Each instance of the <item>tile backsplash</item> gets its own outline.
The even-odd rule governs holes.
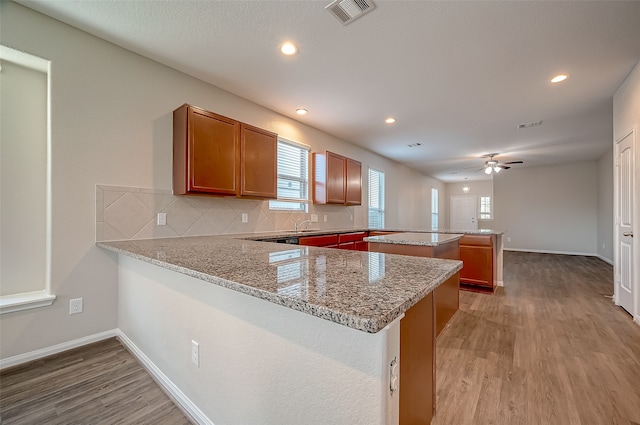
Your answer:
[[[294,229],[294,223],[310,219],[312,214],[318,214],[318,222],[310,223],[310,229],[342,229],[355,227],[353,219],[355,207],[309,204],[307,212],[269,211],[269,201],[203,196],[174,196],[170,190],[114,186],[96,185],[96,241],[126,240],[220,234],[251,233]],[[162,226],[157,225],[157,213],[166,213],[166,225]],[[242,223],[242,213],[247,213],[248,222]],[[326,214],[327,222],[323,221]]]

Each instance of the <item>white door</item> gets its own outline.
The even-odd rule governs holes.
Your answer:
[[[634,260],[633,249],[633,220],[634,192],[633,144],[634,132],[632,131],[616,143],[615,155],[616,173],[616,223],[615,227],[617,246],[617,252],[615,268],[615,283],[616,303],[633,315],[634,284],[633,275]]]
[[[451,213],[450,228],[453,230],[477,230],[477,215],[476,195],[470,195],[468,196],[451,196]]]

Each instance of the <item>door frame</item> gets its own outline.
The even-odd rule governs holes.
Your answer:
[[[619,207],[619,178],[617,158],[618,158],[618,143],[630,136],[632,137],[631,142],[634,152],[632,170],[632,192],[634,196],[632,207],[632,213],[633,221],[636,233],[638,233],[638,227],[640,216],[640,211],[639,206],[640,202],[637,190],[640,186],[638,179],[640,176],[640,152],[638,152],[638,123],[614,141],[614,221],[613,225],[614,249],[614,301],[616,305],[620,305],[619,300],[619,292],[617,276],[619,275],[620,252],[619,251],[620,238],[618,232],[618,226],[620,214]],[[632,270],[633,276],[631,284],[633,285],[633,308],[631,313],[635,322],[640,325],[640,261],[635,260],[632,266]],[[638,235],[632,239],[632,247],[635,258],[640,251]]]

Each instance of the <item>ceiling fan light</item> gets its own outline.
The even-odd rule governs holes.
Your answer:
[[[503,169],[499,166],[494,166],[493,169],[495,172],[496,173],[498,173]]]
[[[487,174],[488,175],[492,173],[492,167],[488,166],[489,167],[486,167],[484,171],[486,175]]]

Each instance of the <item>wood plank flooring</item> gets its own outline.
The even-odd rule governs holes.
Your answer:
[[[505,252],[505,286],[494,295],[462,291],[460,295],[460,309],[437,341],[437,411],[431,425],[450,425],[481,424],[640,425],[640,328],[625,311],[613,304],[610,297],[613,293],[613,271],[611,266],[594,257]]]
[[[0,374],[0,425],[49,424],[53,425],[86,424],[136,424],[173,425],[192,424],[182,412],[152,379],[146,371],[116,338],[112,338],[32,362],[3,370]]]

